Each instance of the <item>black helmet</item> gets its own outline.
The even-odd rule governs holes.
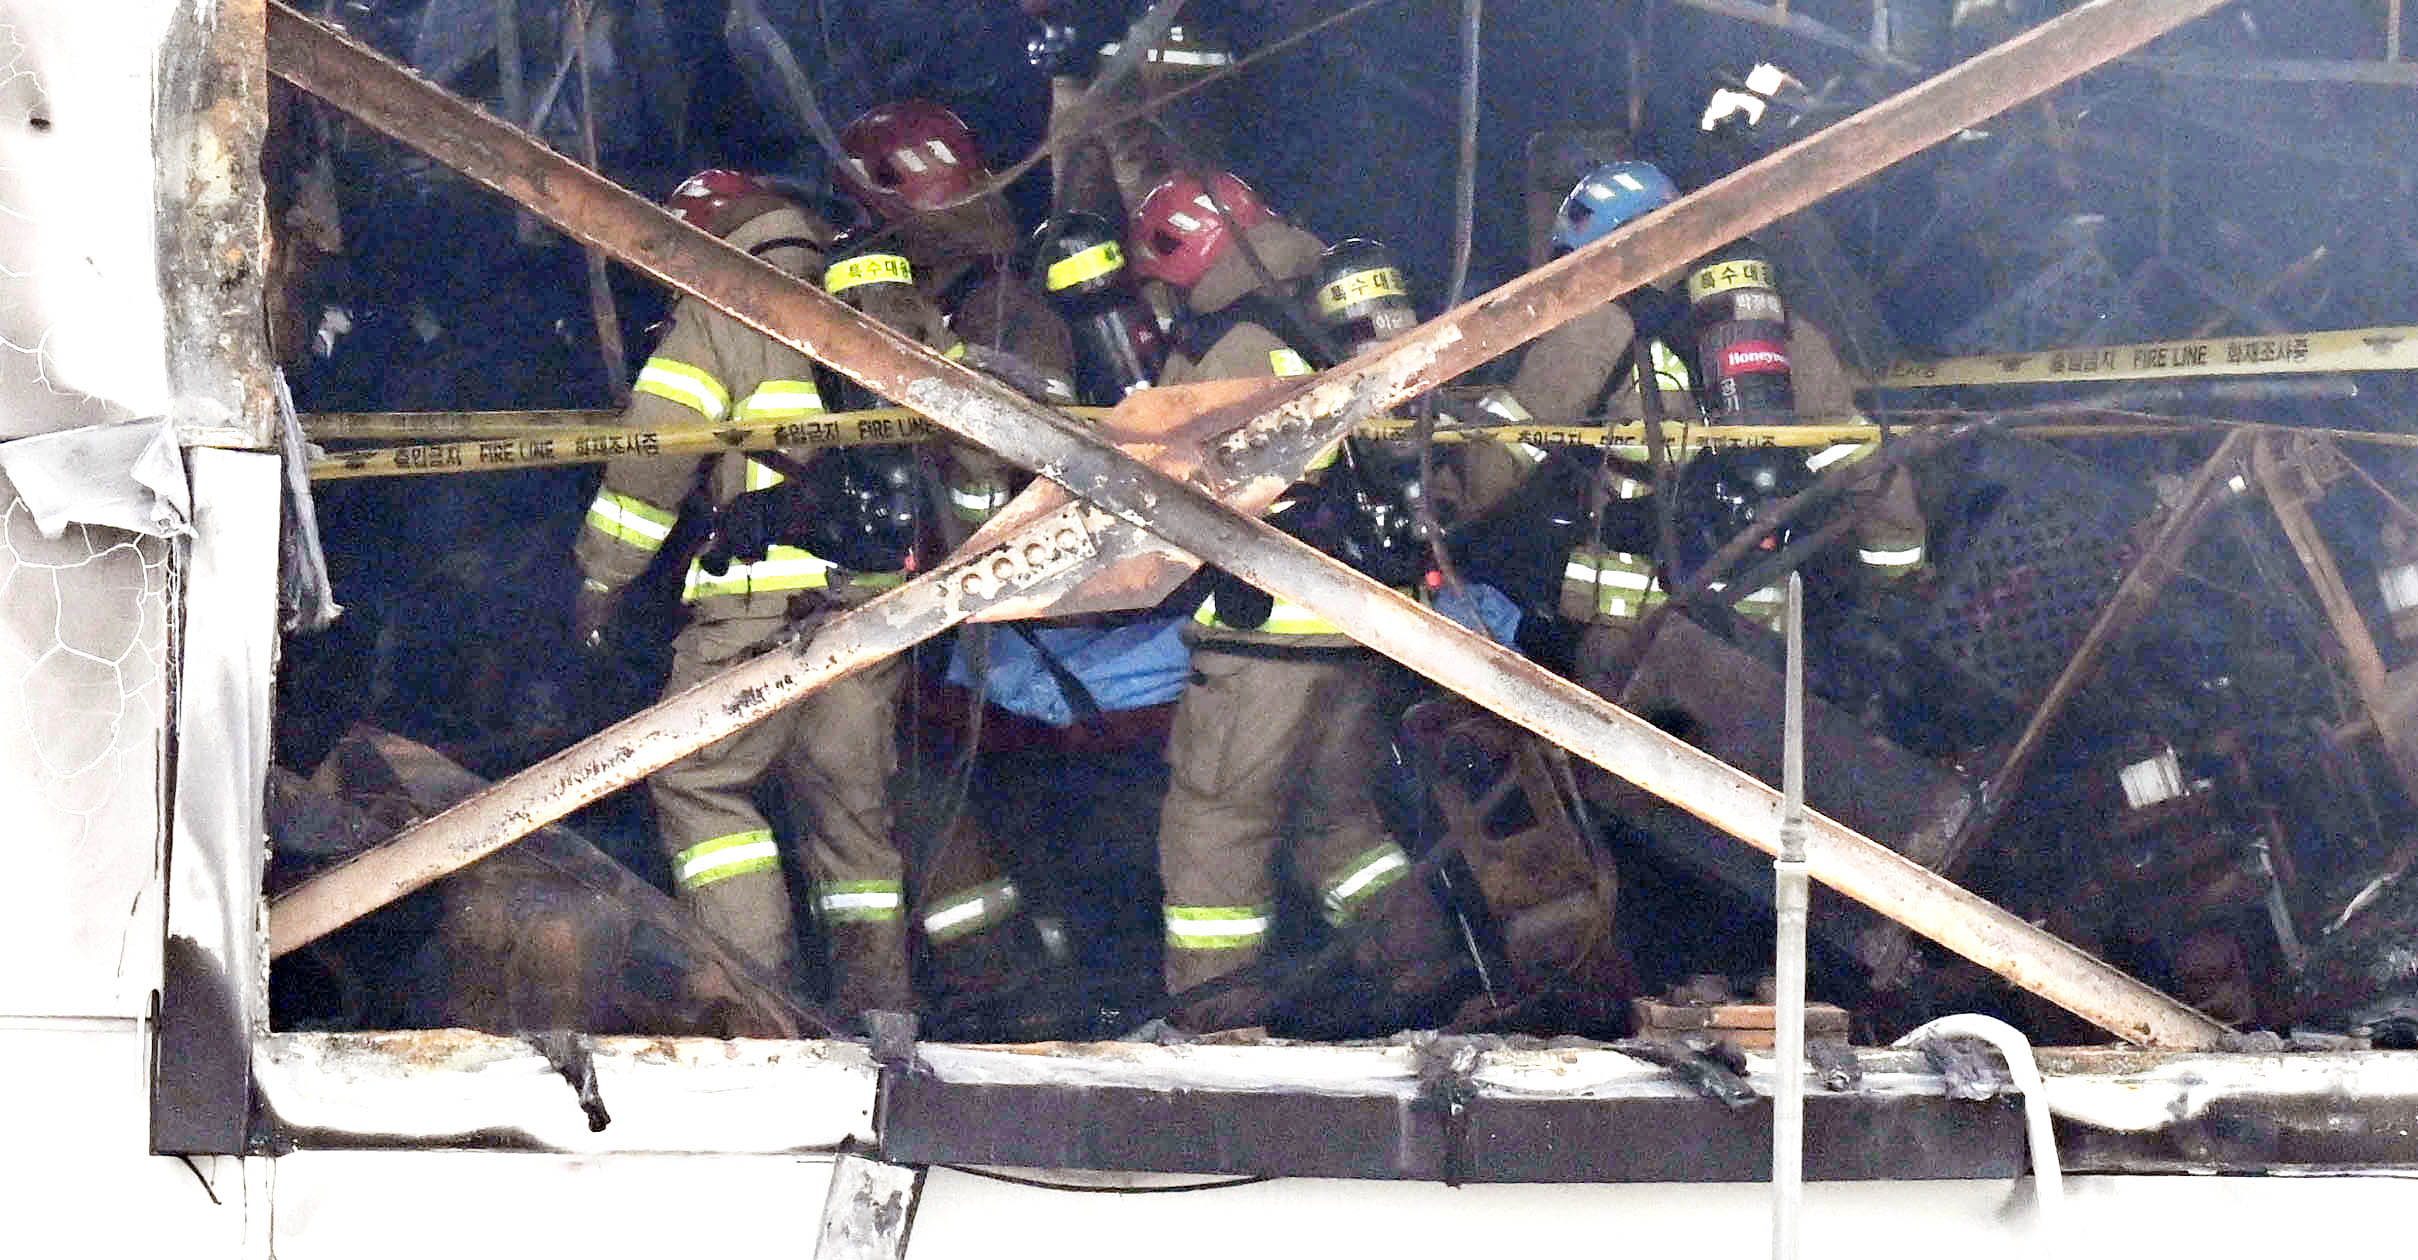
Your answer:
[[[1117,298],[1129,291],[1130,281],[1120,230],[1107,218],[1087,211],[1071,211],[1054,216],[1037,228],[1030,240],[1032,276],[1046,294],[1058,300]]]
[[[1681,471],[1673,508],[1681,566],[1692,575],[1733,538],[1748,528],[1765,506],[1791,497],[1811,486],[1814,478],[1796,448],[1770,447],[1732,447],[1699,452]],[[1796,522],[1775,532],[1760,545],[1769,551],[1787,547],[1803,522]]]
[[[1355,354],[1410,329],[1419,322],[1404,276],[1389,249],[1372,239],[1350,238],[1323,251],[1313,277],[1312,297],[1321,323],[1340,334],[1345,354]]]
[[[920,493],[915,449],[907,446],[878,445],[828,450],[816,456],[807,469],[816,480],[818,509],[808,528],[808,550],[846,569],[872,573],[893,572],[905,567],[917,541]]]

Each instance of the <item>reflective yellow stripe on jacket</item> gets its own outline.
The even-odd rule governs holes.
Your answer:
[[[1006,921],[1020,907],[1021,893],[1010,879],[1002,878],[939,899],[925,912],[922,922],[926,937],[937,945],[969,936]]]
[[[822,413],[825,409],[817,388],[811,380],[776,380],[762,381],[737,408],[737,419],[750,421],[777,420]]]
[[[876,923],[896,921],[903,916],[904,899],[903,886],[898,880],[823,881],[815,884],[815,904],[818,914],[825,923]]]
[[[780,855],[773,833],[768,829],[752,829],[714,838],[681,851],[674,859],[675,877],[681,889],[691,890],[737,876],[778,870]]]
[[[1653,560],[1641,554],[1581,547],[1572,551],[1566,564],[1561,601],[1563,616],[1581,620],[1595,618],[1617,621],[1640,620],[1668,598],[1655,578]]]
[[[1390,841],[1366,851],[1345,864],[1322,885],[1320,892],[1323,911],[1330,922],[1337,925],[1345,923],[1382,891],[1405,876],[1412,866],[1404,850]]]
[[[773,544],[763,559],[752,562],[733,562],[723,574],[712,574],[703,567],[702,558],[692,560],[684,579],[682,602],[690,603],[721,596],[743,596],[827,588],[833,564],[800,547]],[[749,492],[780,485],[786,479],[780,471],[751,458],[745,464],[742,487]]]
[[[719,576],[705,571],[701,560],[693,561],[684,580],[683,599],[687,603],[729,594],[738,596],[826,588],[834,565],[801,548],[777,545],[769,547],[764,559],[753,562],[734,562]]]
[[[586,528],[647,556],[659,551],[670,535],[676,521],[676,513],[654,505],[642,499],[606,488],[601,490],[590,505],[585,523]]]
[[[1786,605],[1786,589],[1778,584],[1762,588],[1739,599],[1733,606],[1737,615],[1744,619],[1761,625],[1777,633],[1783,630]],[[1709,589],[1717,593],[1725,589],[1723,584],[1715,583]]]
[[[646,362],[633,386],[635,392],[653,395],[691,409],[710,422],[720,421],[730,414],[731,401],[728,389],[712,374],[693,365],[657,355]]]

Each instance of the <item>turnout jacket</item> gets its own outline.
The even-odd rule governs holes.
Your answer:
[[[816,415],[825,411],[811,359],[689,296],[676,305],[669,328],[638,375],[620,423],[635,428],[730,420],[775,420]],[[691,488],[699,488],[717,509],[743,492],[779,483],[781,473],[737,451],[698,458],[627,456],[609,461],[603,485],[590,507],[574,552],[587,589],[604,594],[617,591],[645,572],[668,539]],[[800,591],[863,586],[862,575],[846,574],[801,547],[775,545],[760,562],[734,561],[723,575],[710,574],[693,558],[683,579],[683,599],[703,623],[786,615],[789,597]],[[829,240],[829,229],[796,209],[784,208],[761,215],[729,233],[729,242],[809,280],[820,278],[823,255],[803,242]],[[871,575],[878,586],[896,575]]]

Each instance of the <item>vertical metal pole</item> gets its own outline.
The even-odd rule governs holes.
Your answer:
[[[1787,660],[1784,708],[1783,810],[1778,834],[1779,850],[1774,863],[1776,915],[1773,1171],[1773,1254],[1776,1260],[1795,1260],[1799,1250],[1802,1191],[1805,984],[1809,881],[1805,849],[1802,578],[1793,572],[1789,577],[1785,621]]]

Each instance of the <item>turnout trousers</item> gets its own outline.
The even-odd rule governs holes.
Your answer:
[[[1168,749],[1171,776],[1159,833],[1167,938],[1165,981],[1174,993],[1244,966],[1259,956],[1274,917],[1275,861],[1283,851],[1297,877],[1309,883],[1326,918],[1339,925],[1370,904],[1410,868],[1405,853],[1385,832],[1371,788],[1389,744],[1380,716],[1385,664],[1362,648],[1250,656],[1206,643],[1194,647],[1191,677],[1174,716]]]
[[[682,898],[711,927],[754,960],[782,975],[794,974],[794,932],[781,845],[753,799],[757,783],[777,773],[793,802],[807,814],[801,864],[834,964],[833,1002],[844,1011],[913,1009],[907,962],[903,860],[893,840],[888,784],[897,766],[896,719],[907,663],[897,656],[842,678],[657,773],[651,781],[659,825]],[[780,619],[748,619],[692,624],[677,637],[668,693],[683,690],[764,646],[782,629]]]

